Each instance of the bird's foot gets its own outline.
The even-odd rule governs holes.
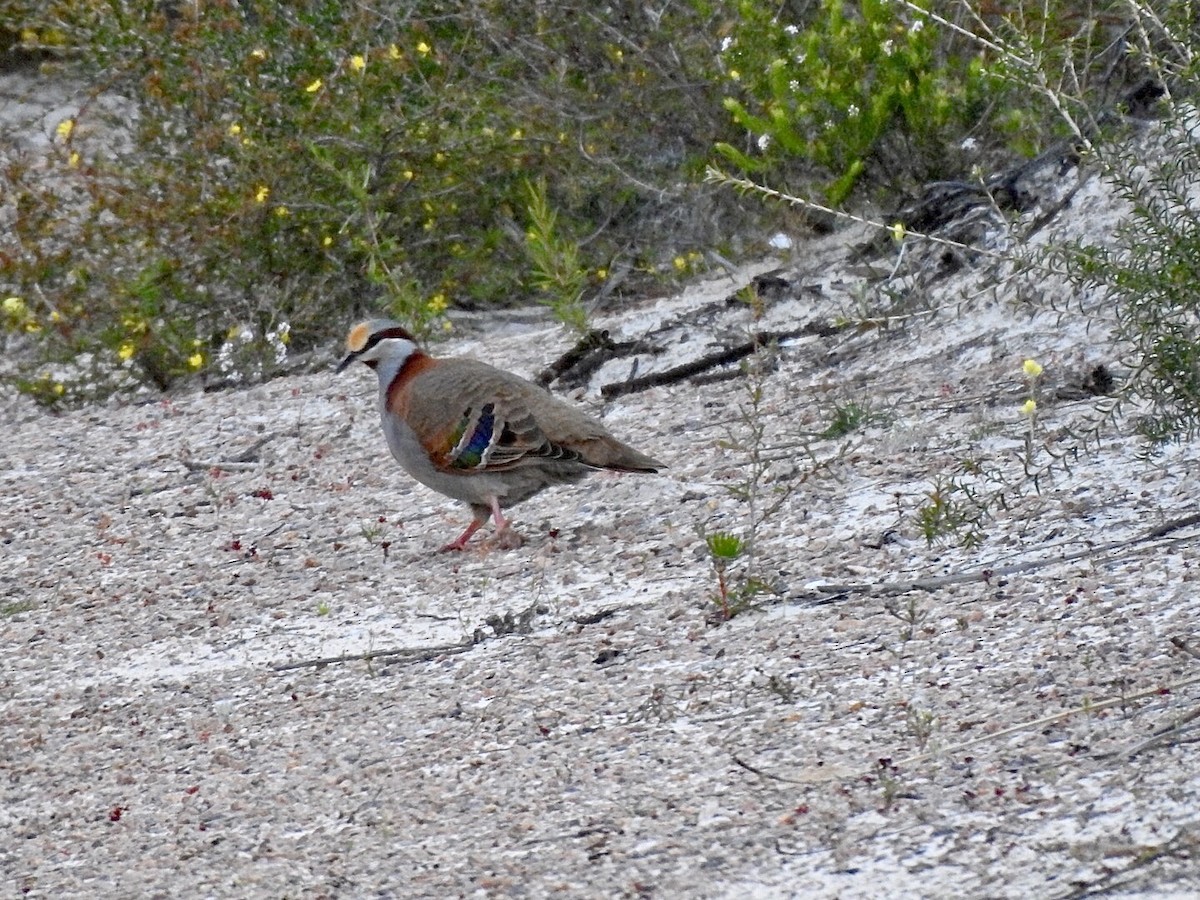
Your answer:
[[[493,540],[496,547],[503,550],[513,550],[522,546],[525,542],[525,538],[506,522],[504,527],[498,530]]]

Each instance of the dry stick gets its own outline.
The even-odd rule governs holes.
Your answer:
[[[225,460],[203,461],[197,461],[186,459],[179,459],[180,463],[191,471],[204,471],[212,469],[223,469],[231,471],[250,471],[261,465],[257,453],[276,436],[272,433],[258,440],[231,459]]]
[[[1131,759],[1144,752],[1181,735],[1185,731],[1184,726],[1200,718],[1200,706],[1169,726],[1159,730],[1149,739],[1120,754],[1126,759]]]
[[[1114,696],[1100,701],[1064,710],[1032,720],[1019,723],[989,734],[935,751],[926,752],[898,760],[893,763],[894,767],[910,766],[939,757],[957,754],[964,750],[1014,734],[1057,722],[1082,713],[1090,713],[1130,703],[1137,700],[1161,696],[1165,692],[1174,693],[1180,689],[1200,682],[1200,675],[1182,681],[1150,689],[1131,695]],[[868,774],[875,769],[871,764],[855,770],[832,772],[827,776],[802,780],[773,774],[747,763],[732,753],[731,758],[738,765],[760,776],[790,783],[809,784],[841,780]]]
[[[1170,638],[1171,643],[1178,649],[1196,659],[1200,659],[1200,651],[1190,646],[1184,638],[1177,636]]]
[[[474,646],[474,641],[464,641],[457,644],[418,648],[403,648],[372,651],[361,653],[283,663],[271,665],[274,671],[283,671],[307,667],[322,667],[327,665],[370,660],[391,657],[409,657],[416,661],[424,661],[444,655],[452,655],[466,652]]]
[[[761,331],[754,334],[750,341],[666,370],[641,377],[604,385],[601,389],[602,398],[610,399],[656,387],[675,383],[713,368],[739,361],[766,345],[805,336],[826,336],[837,333],[847,327],[821,322],[812,322],[800,328],[779,332]]]
[[[1027,561],[997,568],[984,568],[976,572],[968,572],[909,582],[899,582],[843,584],[818,584],[812,589],[819,593],[847,593],[892,594],[920,591],[930,592],[951,585],[989,581],[994,578],[1025,572],[1051,565],[1070,562],[1082,558],[1097,556],[1133,546],[1144,542],[1162,538],[1180,529],[1200,522],[1200,514],[1192,514],[1156,527],[1136,537],[1097,547],[1091,547],[1062,556]],[[1188,539],[1184,537],[1173,539],[1177,541]]]
[[[456,644],[427,647],[399,648],[380,650],[322,658],[295,661],[271,665],[274,671],[284,671],[307,667],[319,667],[350,662],[367,661],[382,658],[395,657],[402,658],[407,657],[409,661],[427,661],[445,655],[454,655],[466,652],[484,641],[468,639]],[[633,609],[633,605],[622,605],[600,609],[593,613],[575,616],[570,619],[575,623],[584,626],[593,625],[621,612]]]
[[[564,353],[537,376],[536,381],[544,387],[548,386],[567,371],[579,363],[585,355],[599,348],[610,348],[614,346],[607,330],[603,331],[592,329],[579,338],[575,345]]]

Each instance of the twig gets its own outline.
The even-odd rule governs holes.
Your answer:
[[[1128,887],[1131,875],[1169,854],[1179,855],[1195,849],[1196,839],[1187,829],[1181,829],[1171,839],[1160,845],[1147,847],[1132,846],[1129,850],[1136,851],[1136,855],[1132,862],[1124,869],[1110,872],[1091,884],[1081,885],[1057,896],[1054,900],[1081,900],[1088,897],[1095,897],[1116,893],[1123,887]]]
[[[268,435],[258,440],[229,460],[205,461],[198,461],[186,459],[180,459],[180,463],[190,471],[203,471],[211,469],[222,469],[230,471],[248,471],[259,467],[259,451],[276,435]]]
[[[425,661],[445,655],[453,655],[466,652],[476,646],[473,641],[468,640],[455,644],[418,648],[399,648],[387,650],[380,650],[330,657],[281,663],[272,665],[273,671],[283,671],[309,667],[323,667],[329,665],[351,662],[366,661],[389,657],[408,658],[414,661]]]
[[[1190,646],[1184,638],[1177,636],[1170,638],[1171,643],[1178,649],[1188,654],[1194,658],[1200,659],[1200,651]]]
[[[1089,714],[1113,707],[1126,705],[1137,700],[1159,697],[1166,691],[1172,693],[1200,682],[1200,675],[1185,680],[1153,688],[1131,695],[1112,696],[1096,702],[1090,702],[1031,720],[1025,721],[961,743],[897,760],[893,764],[895,768],[910,766],[939,757],[953,757],[970,748],[1021,732],[1039,728],[1081,714]],[[785,782],[806,784],[851,779],[874,771],[872,766],[830,772],[820,777],[804,781],[773,774],[745,762],[734,754],[733,759],[737,764],[758,775]]]
[[[1200,707],[1198,707],[1180,719],[1170,725],[1159,730],[1150,738],[1127,751],[1121,755],[1126,759],[1131,759],[1148,750],[1167,742],[1173,738],[1179,737],[1184,732],[1184,726],[1200,718]]]
[[[426,661],[443,656],[464,653],[483,642],[486,638],[470,639],[454,644],[426,647],[385,649],[337,656],[280,663],[272,665],[273,671],[285,671],[308,667],[320,667],[351,662],[368,661],[384,658],[405,658],[409,661]],[[593,613],[572,617],[571,621],[581,625],[591,625],[634,607],[625,605],[601,609]],[[497,620],[486,623],[496,632],[496,636],[509,633],[515,633],[516,629],[503,627],[512,624],[493,616]]]
[[[760,331],[755,333],[748,342],[713,353],[696,360],[656,373],[606,385],[601,388],[601,394],[606,400],[678,382],[711,369],[738,361],[766,345],[805,336],[828,336],[839,332],[849,326],[818,322],[812,322],[800,328],[781,332]]]
[[[798,779],[790,778],[774,774],[757,767],[745,761],[736,755],[731,754],[731,758],[734,763],[750,772],[763,778],[793,784],[804,784],[808,783]]]
[[[1070,562],[1078,559],[1102,555],[1150,541],[1160,539],[1178,530],[1200,522],[1200,514],[1192,514],[1156,527],[1136,537],[1078,551],[1061,556],[1030,560],[1001,567],[985,567],[973,572],[958,573],[940,577],[903,582],[864,583],[850,584],[821,584],[814,586],[813,590],[824,593],[861,593],[886,595],[916,591],[931,592],[947,586],[988,581],[992,579],[1034,570],[1051,565]],[[1176,542],[1189,538],[1175,538]]]
[[[615,346],[607,330],[598,330],[594,329],[581,336],[577,342],[539,374],[536,379],[537,383],[546,387],[576,365],[588,354],[598,349],[611,349]]]

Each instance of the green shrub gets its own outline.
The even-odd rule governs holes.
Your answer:
[[[1200,179],[1200,156],[1194,134],[1194,112],[1183,108],[1163,147],[1153,154],[1142,154],[1129,147],[1105,150],[1108,174],[1133,211],[1113,235],[1103,236],[1109,243],[1067,246],[1058,252],[1078,289],[1088,294],[1099,291],[1106,297],[1105,307],[1115,312],[1118,339],[1131,350],[1132,370],[1122,392],[1140,402],[1142,410],[1135,427],[1153,452],[1169,441],[1195,438],[1200,432],[1200,247],[1200,204],[1194,190]]]
[[[728,40],[723,56],[729,82],[736,92],[724,102],[736,122],[757,138],[757,152],[744,152],[726,144],[720,150],[747,171],[763,171],[790,157],[813,163],[829,179],[825,191],[830,203],[840,204],[869,169],[922,179],[954,171],[955,155],[946,151],[981,116],[987,88],[978,47],[955,48],[929,19],[897,3],[875,0],[850,5],[840,0],[823,0],[809,23],[790,22],[756,0],[742,0],[738,31]]]
[[[710,22],[718,13],[702,4],[675,7],[661,16],[575,4],[489,2],[212,2],[199,7],[155,0],[110,0],[104,3],[62,3],[45,15],[72,46],[82,76],[136,104],[132,146],[84,144],[95,110],[90,102],[58,133],[49,176],[38,166],[11,165],[2,176],[18,222],[0,241],[0,276],[26,308],[43,367],[94,395],[140,383],[164,386],[198,371],[213,379],[268,376],[290,350],[338,340],[346,322],[365,311],[385,312],[425,335],[443,328],[446,307],[522,302],[546,283],[525,239],[530,183],[547,184],[542,200],[559,247],[576,247],[580,292],[598,290],[617,259],[631,272],[630,287],[679,274],[673,259],[712,241],[717,225],[685,212],[698,188],[684,188],[727,123],[707,73],[715,64]]]

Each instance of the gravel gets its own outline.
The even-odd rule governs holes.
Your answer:
[[[638,374],[664,370],[743,340],[750,331],[891,314],[871,325],[785,341],[765,374],[757,412],[747,378],[663,386],[603,403],[599,386],[628,377],[631,359],[610,361],[570,397],[670,469],[660,477],[597,475],[581,486],[548,491],[513,511],[526,546],[507,551],[479,542],[458,556],[433,554],[467,522],[467,511],[413,483],[385,453],[370,372],[316,373],[218,393],[182,392],[48,415],[13,393],[0,394],[0,647],[0,883],[11,896],[414,897],[963,897],[1196,896],[1200,890],[1195,712],[1200,701],[1196,526],[1168,527],[1195,512],[1196,445],[1181,443],[1146,461],[1136,440],[1106,428],[1084,453],[995,502],[979,542],[964,547],[961,528],[927,544],[919,510],[989,490],[1073,447],[1105,401],[1070,388],[1098,363],[1121,371],[1099,298],[1082,298],[1088,317],[1040,303],[1070,290],[1051,276],[1019,276],[979,255],[944,273],[931,261],[886,281],[847,262],[863,230],[797,240],[794,253],[599,321],[618,338],[649,337],[663,352],[638,357]],[[435,352],[474,356],[525,374],[537,372],[572,343],[557,325],[478,318]],[[726,623],[716,613],[717,581],[697,529],[755,535],[754,570],[738,560],[727,574],[735,588],[752,576],[772,587]],[[1060,218],[1060,235],[1092,233],[1122,210],[1093,180]],[[788,282],[757,322],[727,295],[781,262]],[[858,431],[827,437],[835,412],[855,406],[875,413]],[[1023,413],[1026,358],[1044,365],[1035,419]],[[756,446],[769,463],[752,508],[745,498]],[[907,292],[895,307],[880,287]],[[315,666],[315,659],[377,655]]]

